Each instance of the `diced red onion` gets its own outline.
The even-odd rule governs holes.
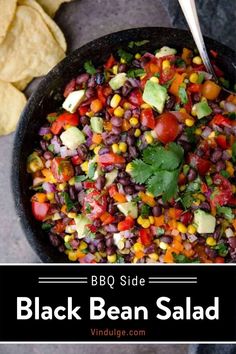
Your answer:
[[[125,231],[121,233],[123,237],[124,236],[126,238],[131,238],[137,236],[133,233],[132,233],[128,230]]]
[[[69,157],[72,157],[77,155],[77,150],[71,150],[69,148],[67,152]]]
[[[54,186],[55,185],[48,182],[44,182],[42,185],[42,188],[48,193],[54,192],[56,191],[56,187]]]
[[[211,134],[212,130],[210,127],[206,127],[203,131],[201,135],[203,138],[206,138]]]
[[[192,247],[190,243],[186,241],[185,240],[183,244],[184,246],[184,247],[187,251],[191,250]]]
[[[93,134],[91,129],[89,125],[85,125],[83,129],[83,131],[88,137],[92,137]]]
[[[51,160],[47,160],[45,163],[45,167],[48,168],[50,168],[51,164]]]
[[[130,241],[127,240],[125,243],[125,248],[131,248],[131,244]]]
[[[38,134],[41,136],[48,134],[51,132],[49,127],[41,127]]]
[[[74,186],[75,186],[75,190],[78,192],[82,190],[83,187],[81,182],[77,183],[77,181]]]
[[[66,146],[62,146],[61,148],[60,146],[60,154],[62,158],[66,158],[68,155],[68,150]]]
[[[54,147],[54,153],[58,154],[60,151],[60,147],[61,145],[59,140],[57,136],[55,136],[51,139],[51,143]]]
[[[91,263],[95,258],[95,256],[93,254],[89,253],[87,254],[86,255],[86,256],[82,258],[80,258],[80,263]]]
[[[92,144],[92,136],[90,137],[88,137],[85,144],[86,144],[86,146],[90,147]]]

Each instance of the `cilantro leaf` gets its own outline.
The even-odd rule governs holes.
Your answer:
[[[224,244],[224,243],[220,243],[218,244],[213,248],[218,251],[218,253],[221,257],[225,257],[228,253],[228,249],[227,245]]]
[[[89,163],[88,176],[89,180],[90,179],[94,177],[94,175],[96,168],[96,163],[91,163],[90,165]]]
[[[141,184],[146,182],[151,176],[153,172],[152,169],[152,167],[141,160],[137,159],[131,163],[132,168],[131,173],[132,177],[134,178],[137,183]]]
[[[186,66],[185,62],[182,58],[178,57],[175,62],[175,66],[180,67],[186,67]]]
[[[189,143],[195,144],[196,142],[196,135],[195,133],[196,127],[192,126],[194,127],[187,127],[185,128],[185,132],[187,136]]]
[[[67,211],[69,212],[74,206],[74,204],[71,200],[68,193],[67,192],[63,192],[62,195],[64,199]]]
[[[127,71],[127,76],[131,78],[134,78],[142,76],[146,73],[145,72],[143,69],[131,69]]]
[[[180,86],[178,91],[178,95],[180,99],[182,104],[187,104],[188,100],[187,92],[186,91],[184,87]]]
[[[162,228],[161,227],[157,227],[157,231],[156,231],[158,236],[163,235],[165,232],[166,231]]]
[[[144,204],[143,206],[142,204],[141,211],[141,216],[143,217],[145,217],[149,216],[150,211],[150,207],[146,204]]]
[[[231,208],[229,207],[217,207],[217,213],[223,215],[227,220],[232,221],[234,217],[234,215]]]
[[[96,74],[96,70],[91,60],[87,61],[84,63],[84,68],[87,73],[92,75],[95,74]]]
[[[185,209],[191,208],[190,207],[192,204],[194,199],[191,193],[185,193],[181,198],[181,202]]]
[[[117,52],[118,56],[123,59],[128,63],[130,63],[133,59],[133,55],[130,53],[129,53],[122,49],[119,49]]]
[[[168,200],[176,194],[177,190],[177,185],[179,170],[169,171],[162,170],[164,171],[159,171],[155,172],[154,176],[149,179],[147,184],[148,186],[148,191],[156,196],[162,194],[163,201],[167,201]]]
[[[151,42],[148,40],[144,40],[140,41],[133,41],[129,42],[128,47],[132,49],[133,48],[135,47],[133,46],[138,46],[136,47],[143,46],[145,44]]]
[[[179,254],[173,253],[174,261],[177,263],[200,263],[199,259],[195,258],[197,259],[190,259],[184,255],[183,254]]]
[[[145,149],[143,153],[143,158],[144,162],[154,166],[155,169],[159,169],[172,170],[177,169],[180,164],[183,158],[183,148],[175,143],[170,143],[167,148],[165,148],[161,146],[150,146]]]
[[[86,177],[88,176],[82,175],[78,176],[75,176],[75,183],[79,183],[84,181],[88,178]]]
[[[52,225],[48,223],[46,223],[46,222],[41,225],[42,230],[47,232],[51,229]]]

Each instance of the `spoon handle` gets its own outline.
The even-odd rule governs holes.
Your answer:
[[[191,32],[196,45],[207,71],[208,72],[213,75],[213,77],[217,80],[214,70],[212,66],[209,58],[207,52],[202,34],[196,9],[195,0],[178,0],[183,12]]]

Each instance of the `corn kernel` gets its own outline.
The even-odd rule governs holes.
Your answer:
[[[123,153],[125,153],[127,150],[127,144],[124,142],[120,142],[119,145],[119,150]]]
[[[233,174],[234,176],[234,169],[232,163],[230,161],[226,161],[226,170],[232,178]]]
[[[135,59],[140,59],[141,58],[141,54],[140,53],[136,53],[135,55]]]
[[[113,75],[114,73],[116,75],[118,72],[118,65],[114,65],[112,68]]]
[[[73,176],[68,182],[70,186],[76,185],[75,184],[75,179]]]
[[[150,107],[152,106],[147,103],[143,103],[143,105],[142,103],[140,107],[143,109],[152,108]]]
[[[86,242],[82,241],[81,242],[79,246],[79,249],[82,250],[86,249],[88,246]]]
[[[99,255],[104,258],[107,256],[106,252],[99,252]]]
[[[65,229],[65,232],[69,234],[72,234],[76,232],[76,230],[72,228],[72,226],[71,225],[67,225]],[[71,236],[72,238],[74,237],[72,236]]]
[[[195,103],[192,107],[191,114],[193,116],[197,116],[196,107]]]
[[[197,56],[193,58],[192,61],[193,63],[197,65],[201,65],[202,64],[202,60],[200,56]]]
[[[152,253],[148,255],[151,260],[156,261],[159,259],[158,255],[156,253]]]
[[[137,220],[137,223],[141,225],[142,224],[144,219],[141,217],[143,216],[139,216]]]
[[[68,217],[73,219],[78,215],[74,212],[69,212],[67,215]]]
[[[118,117],[123,117],[124,113],[124,109],[122,107],[118,106],[114,111],[114,115]]]
[[[86,112],[86,116],[91,117],[95,116],[94,115],[94,112],[92,111],[88,112]]]
[[[120,61],[122,64],[126,64],[126,60],[123,58],[121,58]]]
[[[131,108],[131,104],[129,102],[125,102],[123,105],[123,107],[126,111],[127,110]]]
[[[69,251],[68,254],[68,259],[71,261],[76,261],[78,256],[77,257],[77,253],[73,251]]]
[[[159,246],[162,250],[166,250],[168,248],[168,244],[162,241],[161,241],[159,245]]]
[[[195,234],[196,232],[197,231],[195,226],[193,225],[189,225],[187,229],[187,232],[190,234]]]
[[[68,235],[67,234],[64,238],[64,242],[67,243],[74,238],[74,236]]]
[[[132,163],[128,163],[126,166],[126,171],[127,173],[131,173],[132,169]]]
[[[152,198],[154,198],[154,195],[152,193],[148,192],[146,192],[146,195]]]
[[[154,139],[153,138],[153,137],[150,133],[146,133],[145,135],[145,139],[148,144],[152,144]]]
[[[191,127],[194,125],[195,121],[192,119],[187,118],[185,121],[186,126]]]
[[[183,223],[179,222],[177,224],[177,228],[179,232],[184,233],[188,232],[187,231],[187,228]]]
[[[204,195],[200,193],[198,195],[197,193],[197,198],[201,201],[205,201],[206,199]]]
[[[202,96],[200,100],[202,102],[207,102],[207,101],[206,97]]]
[[[111,263],[115,263],[117,258],[116,254],[112,254],[114,255],[108,255],[107,258],[108,262]]]
[[[95,255],[96,262],[100,262],[101,258],[101,256],[99,252],[96,252]]]
[[[150,82],[151,81],[155,83],[158,83],[159,85],[159,79],[156,77],[154,76],[150,78]]]
[[[117,94],[114,94],[111,100],[110,105],[113,109],[114,108],[118,107],[119,104],[121,100],[121,96]]]
[[[140,129],[136,129],[134,133],[135,138],[136,137],[139,137],[141,134],[141,130]]]
[[[180,107],[179,112],[184,113],[186,113],[186,109],[185,108],[181,108]]]
[[[64,183],[62,183],[58,184],[57,188],[59,191],[63,191],[65,189],[66,185],[65,181]]]
[[[132,126],[134,127],[137,126],[139,122],[137,118],[136,117],[132,117],[132,119],[131,117],[129,121],[131,125]]]
[[[192,73],[189,78],[190,82],[193,83],[197,83],[198,81],[198,74],[196,73]]]
[[[168,60],[164,60],[162,63],[162,69],[164,70],[169,69],[171,65],[170,66],[170,61]]]
[[[187,186],[183,185],[179,187],[180,191],[183,191],[187,188],[185,187]]]
[[[118,249],[121,250],[125,247],[124,241],[122,240],[120,240],[117,244]]]
[[[137,263],[138,262],[138,258],[136,257],[134,257],[132,261],[132,263]]]
[[[115,144],[112,144],[112,149],[113,153],[118,153],[119,151],[119,146],[116,142]]]
[[[214,138],[215,136],[215,132],[213,131],[208,135],[208,139]]]
[[[149,219],[144,219],[144,220],[141,225],[143,228],[149,228],[151,224],[150,223]]]
[[[136,242],[133,246],[133,249],[135,253],[139,251],[143,251],[144,247],[141,243]]]
[[[154,224],[154,217],[153,216],[149,216],[149,218],[150,224]]]
[[[232,149],[227,149],[226,151],[231,158],[232,156]]]
[[[43,136],[43,139],[47,141],[52,139],[52,134],[50,133],[46,134]]]
[[[216,245],[216,241],[213,237],[209,236],[211,237],[207,237],[206,242],[207,245],[210,246],[215,246]]]
[[[195,131],[196,136],[197,135],[201,135],[202,133],[202,129],[201,128],[197,128]]]
[[[86,161],[80,165],[81,168],[83,172],[88,172],[88,161]]]
[[[50,201],[54,199],[54,193],[52,192],[48,193],[47,194],[47,199]]]
[[[98,153],[101,148],[101,146],[99,145],[95,147],[94,150],[95,155],[98,155]]]

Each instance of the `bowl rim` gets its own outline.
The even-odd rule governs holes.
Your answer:
[[[86,43],[73,51],[67,54],[66,57],[55,66],[44,76],[34,92],[31,95],[25,107],[20,116],[14,138],[11,160],[12,167],[11,168],[11,190],[13,194],[14,205],[16,213],[20,220],[21,227],[28,242],[41,261],[47,263],[56,263],[45,250],[39,238],[37,238],[37,234],[30,224],[21,205],[22,205],[22,193],[20,181],[20,171],[19,167],[21,139],[22,135],[21,133],[27,120],[28,115],[31,116],[31,108],[38,104],[44,95],[43,93],[47,86],[47,83],[57,78],[60,73],[64,71],[64,68],[71,64],[71,60],[77,57],[78,54],[88,48],[95,46],[98,41],[104,41],[102,42],[110,41],[113,39],[120,40],[120,42],[124,42],[123,36],[126,34],[131,36],[133,32],[136,36],[138,33],[142,34],[142,31],[159,30],[163,33],[162,34],[171,32],[175,33],[191,35],[189,30],[167,27],[160,27],[147,26],[143,27],[140,27],[122,30],[104,35]],[[222,50],[232,57],[236,56],[236,52],[229,47],[205,35],[206,45],[209,43]],[[49,242],[48,243],[49,247],[53,247]],[[64,263],[70,263],[67,259]]]

